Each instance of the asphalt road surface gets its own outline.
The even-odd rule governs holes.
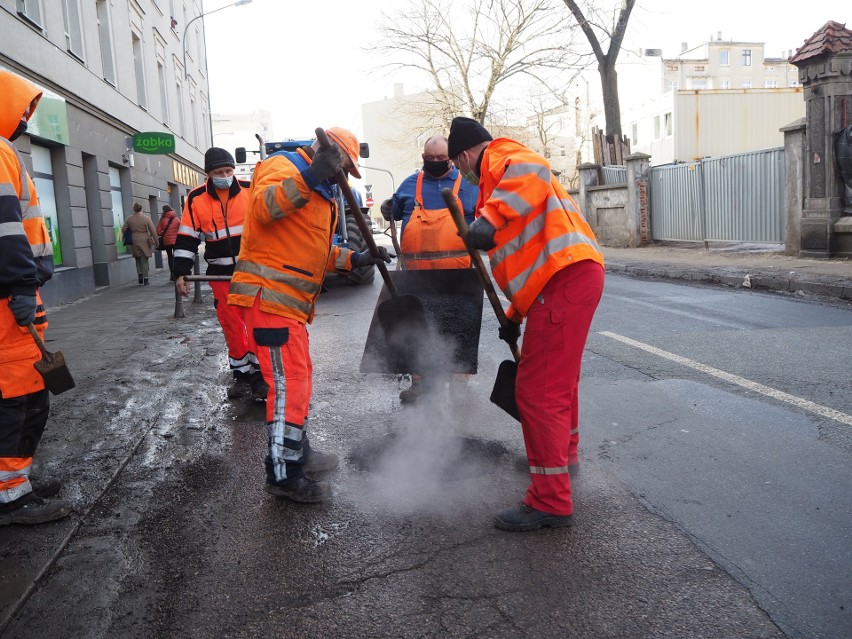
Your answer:
[[[171,288],[161,276],[149,287],[114,289],[52,312],[50,337],[66,356],[79,388],[54,399],[53,417],[36,459],[36,472],[60,476],[77,512],[69,519],[39,528],[0,528],[0,628],[7,637],[708,637],[779,637],[838,638],[852,636],[849,465],[852,400],[849,381],[852,309],[768,295],[610,277],[589,339],[581,389],[581,473],[573,483],[577,516],[573,528],[512,534],[492,528],[492,514],[521,500],[528,478],[513,467],[523,447],[519,426],[488,401],[496,366],[510,355],[485,304],[478,373],[464,388],[445,389],[413,409],[400,407],[397,394],[407,383],[388,376],[363,375],[357,371],[380,283],[359,289],[331,284],[310,330],[315,384],[309,431],[313,446],[340,454],[341,468],[329,476],[335,496],[324,505],[304,506],[273,498],[262,490],[266,435],[262,412],[245,401],[228,402],[223,343],[210,302],[187,306],[187,318],[173,321]]]

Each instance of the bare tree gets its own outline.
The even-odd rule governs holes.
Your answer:
[[[621,7],[614,24],[611,28],[606,25],[605,14],[595,9],[594,5],[587,3],[586,8],[587,19],[576,0],[563,0],[575,18],[591,46],[598,64],[603,96],[605,120],[605,133],[608,138],[621,138],[622,132],[617,77],[615,67],[630,15],[636,0],[621,0]],[[604,54],[597,32],[609,38],[609,50]]]
[[[576,66],[571,44],[574,30],[568,16],[560,17],[557,0],[462,0],[466,12],[458,6],[460,0],[411,0],[407,7],[392,15],[383,15],[383,41],[377,52],[395,58],[387,66],[418,69],[429,77],[432,85],[431,91],[447,126],[454,115],[466,113],[484,124],[498,88],[514,79],[530,79],[558,93],[558,84],[571,82],[564,77],[565,70]]]

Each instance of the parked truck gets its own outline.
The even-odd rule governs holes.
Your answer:
[[[332,238],[332,244],[360,252],[367,249],[367,245],[353,215],[362,215],[368,220],[369,209],[362,206],[359,211],[351,212],[336,184],[333,188],[339,211],[343,212],[338,218],[337,228]],[[266,158],[277,153],[288,152],[294,152],[298,149],[310,146],[315,140],[297,140],[291,139],[273,142],[265,142],[260,135],[255,135],[259,142],[259,151],[249,151],[244,147],[238,147],[235,151],[235,158],[238,165],[246,163],[248,153],[258,153],[261,161]],[[357,268],[348,273],[340,275],[349,285],[371,284],[375,277],[375,266],[370,265]],[[365,143],[360,143],[360,156],[364,158],[369,157],[369,146]],[[356,199],[361,203],[360,196],[355,190]]]

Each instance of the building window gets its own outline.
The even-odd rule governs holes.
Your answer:
[[[767,88],[777,88],[777,80],[773,79],[768,79],[764,81],[764,87]]]
[[[752,84],[751,80],[743,80],[742,83],[742,88],[748,89],[752,88]]]
[[[721,79],[719,88],[722,89],[730,89],[730,80],[726,79]]]
[[[196,99],[194,91],[190,90],[190,106],[191,114],[190,112],[192,131],[192,143],[196,148],[200,148],[198,132],[198,120],[196,106]]]
[[[707,88],[707,81],[704,79],[691,79],[690,81],[692,89],[697,90],[703,90]]]
[[[97,0],[96,5],[98,28],[98,33],[103,71],[103,77],[106,81],[115,86],[116,84],[111,31],[109,19],[108,0]]]
[[[788,86],[791,87],[798,87],[799,85],[799,83],[797,79],[791,79],[790,81],[789,79]]]
[[[109,171],[110,191],[115,243],[116,249],[118,254],[125,254],[129,251],[123,243],[121,229],[125,221],[121,183],[121,171],[126,169],[110,166]]]
[[[168,108],[167,89],[165,69],[163,62],[158,60],[157,65],[157,72],[160,96],[161,96],[161,117],[164,124],[168,124],[169,116]]]
[[[144,57],[141,37],[136,32],[131,32],[133,57],[136,81],[137,97],[137,104],[143,108],[147,108],[145,80],[144,73]]]
[[[719,66],[729,66],[729,50],[720,50],[719,53]]]
[[[179,134],[186,139],[184,103],[183,100],[182,84],[179,80],[176,82],[177,100],[178,121],[179,127]]]
[[[40,0],[17,0],[17,12],[33,24],[41,28],[42,26]]]
[[[673,134],[673,120],[672,113],[670,112],[664,115],[665,133],[665,137],[671,137]]]
[[[678,90],[679,86],[679,81],[677,80],[669,80],[668,83],[668,91],[669,91],[673,92]]]
[[[704,72],[705,70],[705,66],[703,65],[697,65],[694,67],[694,71],[697,72]]]
[[[744,49],[742,52],[742,66],[751,66],[752,62],[752,53],[750,49]]]
[[[84,53],[83,38],[80,13],[79,0],[63,0],[63,13],[65,25],[66,46],[68,51],[80,60],[84,61]]]
[[[765,68],[765,71],[769,73],[774,73],[775,71],[775,67],[773,66],[769,66]]]
[[[661,120],[660,116],[654,116],[654,139],[658,141],[661,137]]]
[[[639,145],[638,134],[638,123],[633,123],[631,127],[631,142],[635,145]]]
[[[53,166],[50,148],[32,144],[31,155],[33,170],[31,176],[37,193],[39,205],[43,214],[45,223],[50,234],[53,250],[54,265],[62,265],[62,259],[53,173]]]

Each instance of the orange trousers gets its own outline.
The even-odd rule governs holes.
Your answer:
[[[228,305],[227,300],[230,282],[211,281],[210,285],[214,296],[214,307],[225,337],[228,352],[229,366],[235,378],[248,377],[259,370],[259,366],[256,355],[249,345],[247,330],[242,314],[237,307]]]

